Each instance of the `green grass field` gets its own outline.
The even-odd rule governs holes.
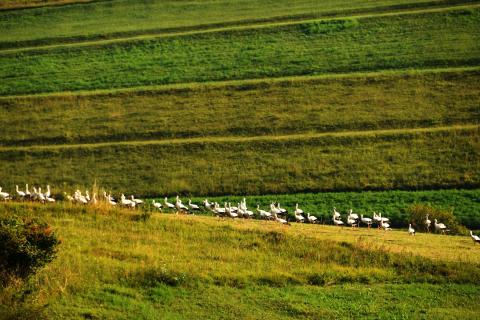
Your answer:
[[[442,71],[361,74],[352,76],[320,78],[294,78],[277,81],[249,81],[231,84],[209,84],[198,86],[181,86],[166,89],[85,94],[75,95],[67,94],[9,98],[0,98],[0,145],[8,146],[82,143],[162,139],[235,136],[279,135],[315,132],[331,132],[472,124],[479,124],[480,117],[478,105],[480,90],[477,84],[480,80],[480,70],[447,70]]]
[[[74,145],[15,148],[4,148],[0,150],[0,160],[2,164],[0,179],[4,185],[49,183],[59,188],[78,185],[91,186],[95,181],[109,189],[144,195],[174,194],[179,192],[199,195],[218,194],[240,194],[293,193],[310,191],[389,189],[416,189],[478,187],[480,179],[479,142],[478,125],[454,128],[380,131],[327,134],[248,138],[210,138],[88,145]]]
[[[0,188],[15,195],[15,185],[50,186],[56,199],[79,188],[111,191],[116,197],[123,193],[146,199],[181,196],[199,203],[204,199],[235,204],[245,196],[250,210],[278,201],[292,212],[296,203],[320,219],[319,225],[293,223],[287,227],[271,221],[215,218],[203,211],[195,216],[153,213],[149,204],[138,210],[107,208],[105,204],[82,206],[60,201],[54,205],[9,201],[0,203],[0,217],[38,217],[48,222],[62,241],[56,259],[31,278],[22,294],[12,295],[15,286],[0,287],[0,319],[365,319],[476,319],[480,313],[480,248],[469,237],[418,233],[415,237],[407,235],[408,207],[418,203],[449,210],[469,229],[480,230],[480,2],[476,0],[199,0],[85,1],[63,0],[5,0],[0,3]],[[374,210],[390,218],[394,230],[336,228],[330,225],[333,206],[345,214],[348,209],[371,217]]]
[[[382,0],[368,1],[354,0],[350,1],[340,0],[326,1],[304,0],[291,1],[285,0],[270,1],[254,0],[245,0],[232,2],[227,0],[180,1],[168,0],[137,1],[133,3],[127,0],[117,0],[115,1],[94,1],[94,3],[56,7],[49,7],[26,10],[0,12],[0,29],[9,31],[0,33],[0,47],[7,47],[47,43],[54,43],[60,41],[76,41],[84,39],[107,38],[157,32],[203,28],[253,23],[257,22],[313,18],[325,16],[378,12],[388,12],[393,10],[438,7],[455,4],[479,4],[476,0]],[[17,4],[22,5],[27,1],[5,0],[0,3],[0,7],[11,7]],[[68,2],[60,0],[51,2]]]
[[[199,82],[317,74],[416,68],[478,66],[480,50],[478,31],[480,24],[480,9],[466,9],[441,12],[365,18],[354,20],[338,20],[322,23],[303,23],[276,27],[200,34],[165,38],[156,40],[127,42],[113,45],[77,47],[14,53],[0,54],[0,95],[78,90],[89,90],[191,82]]]
[[[57,259],[37,275],[31,283],[40,289],[32,299],[45,309],[47,318],[171,319],[202,318],[208,319],[231,318],[254,319],[260,317],[268,319],[321,318],[427,318],[446,319],[454,317],[473,320],[479,312],[480,259],[477,246],[467,237],[421,234],[411,238],[406,231],[350,230],[327,226],[295,224],[288,228],[268,221],[222,220],[209,217],[192,217],[157,214],[145,222],[137,222],[133,212],[66,205],[45,206],[14,203],[0,206],[0,215],[41,216],[53,225],[62,242]]]

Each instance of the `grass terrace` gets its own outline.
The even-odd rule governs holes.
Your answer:
[[[191,82],[201,82],[291,76],[417,68],[478,66],[480,50],[478,30],[480,25],[480,9],[461,9],[429,13],[421,13],[392,16],[310,22],[273,27],[169,37],[145,41],[133,41],[102,46],[69,47],[34,51],[0,54],[0,95],[12,95],[49,92],[105,89]]]

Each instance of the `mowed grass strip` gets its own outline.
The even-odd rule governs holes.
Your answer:
[[[0,55],[0,95],[132,87],[147,85],[213,81],[364,71],[391,69],[467,66],[477,66],[480,60],[480,37],[478,31],[480,24],[480,10],[462,10],[435,13],[366,18],[357,20],[342,20],[293,25],[283,27],[212,33],[103,46],[82,48],[67,48],[34,52]]]
[[[472,123],[478,125],[480,118],[478,103],[480,96],[480,89],[477,84],[480,80],[480,71],[453,71],[361,75],[353,77],[333,78],[309,78],[218,86],[205,85],[197,87],[91,95],[58,95],[34,97],[0,98],[0,145],[9,146],[100,142],[224,136],[282,135],[315,132],[329,132],[422,127]]]
[[[22,9],[27,8],[39,7],[55,5],[62,5],[76,3],[84,3],[89,2],[100,1],[102,0],[3,0],[0,4],[0,10]]]
[[[32,285],[40,289],[37,299],[46,309],[49,318],[72,318],[83,317],[156,319],[159,314],[185,318],[220,318],[226,315],[249,319],[261,315],[268,319],[288,319],[302,316],[311,318],[365,316],[390,318],[395,315],[426,316],[438,317],[449,315],[473,317],[479,309],[478,282],[480,278],[478,249],[468,237],[420,234],[415,237],[409,236],[406,231],[352,230],[328,226],[294,224],[290,227],[267,221],[227,220],[211,218],[155,214],[146,222],[138,221],[138,211],[98,208],[65,204],[49,205],[13,204],[0,204],[0,217],[12,216],[41,217],[49,222],[62,241],[57,258],[32,280]],[[365,308],[364,303],[373,306]]]
[[[0,163],[2,167],[0,179],[4,185],[48,183],[60,188],[77,185],[90,186],[95,182],[109,189],[119,190],[144,196],[183,193],[202,195],[225,194],[247,194],[286,193],[337,190],[398,189],[418,189],[474,187],[479,185],[480,161],[479,146],[480,138],[478,126],[468,126],[464,128],[450,128],[430,130],[374,131],[370,133],[286,137],[274,138],[218,139],[156,143],[125,143],[47,148],[13,148],[0,150]]]
[[[324,16],[370,12],[374,13],[403,9],[427,8],[460,4],[479,3],[474,0],[416,0],[380,0],[370,1],[354,0],[350,1],[340,0],[328,1],[304,0],[296,1],[280,0],[276,1],[254,0],[233,1],[229,0],[203,0],[198,2],[167,0],[137,1],[117,0],[115,1],[95,1],[91,3],[0,12],[0,30],[9,30],[0,34],[0,47],[11,47],[118,37],[136,35],[146,33],[159,33],[183,30],[188,30],[272,21],[312,18]],[[25,4],[26,1],[7,0],[0,3],[0,9]],[[74,1],[54,0],[51,4],[65,3]],[[28,1],[28,5],[38,5],[35,1]]]

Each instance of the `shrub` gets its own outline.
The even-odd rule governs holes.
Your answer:
[[[55,256],[57,246],[60,242],[53,232],[51,227],[45,223],[35,219],[23,218],[11,218],[7,219],[0,219],[0,284],[5,287],[14,279],[19,279],[24,280],[35,273],[39,269],[52,260]]]
[[[447,210],[435,208],[427,205],[419,204],[414,204],[408,208],[409,220],[418,232],[419,231],[427,232],[427,228],[425,224],[425,220],[428,213],[429,218],[432,222],[430,229],[431,231],[435,229],[434,224],[434,220],[436,219],[440,222],[444,223],[447,227],[451,234],[461,234],[463,235],[468,234],[466,228],[459,223],[457,219],[453,214],[452,210]]]

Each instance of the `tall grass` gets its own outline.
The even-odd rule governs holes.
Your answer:
[[[0,95],[78,90],[87,90],[130,87],[149,85],[259,78],[392,69],[473,66],[479,65],[478,29],[480,20],[480,10],[451,10],[451,11],[358,19],[359,25],[355,27],[328,33],[307,34],[302,23],[278,27],[209,33],[144,41],[136,41],[100,46],[71,47],[6,54],[0,54]]]
[[[0,145],[13,145],[79,143],[220,136],[247,136],[339,131],[408,128],[470,123],[478,123],[480,118],[476,104],[480,95],[480,90],[477,84],[480,79],[480,71],[454,71],[361,75],[338,78],[319,78],[256,82],[214,86],[210,85],[171,89],[100,94],[74,95],[69,94],[35,97],[0,99]]]
[[[288,305],[297,301],[292,295],[283,296],[280,292],[300,292],[309,300],[319,293],[328,303],[322,303],[329,312],[337,308],[331,306],[336,300],[331,290],[344,294],[353,288],[368,288],[383,296],[385,291],[395,290],[398,298],[408,299],[413,293],[419,306],[429,305],[429,295],[421,291],[423,287],[436,293],[440,284],[443,289],[436,299],[449,307],[450,297],[466,297],[478,291],[477,285],[480,277],[479,259],[469,238],[433,235],[410,236],[404,231],[386,233],[376,230],[340,230],[334,227],[311,225],[297,225],[287,228],[273,222],[259,221],[226,221],[213,218],[158,215],[146,222],[134,221],[132,211],[93,209],[69,205],[7,204],[0,206],[0,215],[40,216],[52,224],[63,240],[57,259],[35,278],[34,285],[42,290],[36,295],[39,302],[48,305],[46,312],[53,318],[85,316],[111,317],[120,316],[153,318],[157,310],[167,310],[185,315],[193,312],[215,318],[217,314],[212,306],[219,306],[222,314],[224,305],[230,303],[229,295],[234,294],[236,303],[232,310],[244,314],[252,299],[265,299],[271,302],[254,304],[253,314],[270,313],[271,317],[297,317],[299,310],[288,307],[292,314],[284,315],[281,307],[271,303],[279,298]],[[477,298],[469,299],[454,307],[456,312],[462,314],[469,308],[478,309]],[[206,302],[182,307],[186,298],[196,296],[197,301]],[[309,315],[315,318],[321,315],[312,302]],[[357,308],[357,300],[348,299],[341,304]],[[382,305],[397,309],[395,301],[384,300]],[[350,314],[341,312],[339,316]]]
[[[116,144],[4,149],[0,151],[0,162],[2,166],[0,177],[3,186],[12,186],[23,183],[38,184],[49,184],[59,188],[78,185],[91,185],[95,181],[107,188],[145,196],[182,193],[189,193],[201,195],[290,193],[337,190],[420,189],[474,187],[479,185],[479,136],[477,127],[466,127],[437,130],[388,132],[374,131],[370,133],[329,135],[320,136],[310,135],[245,139],[201,139],[194,141],[171,141],[148,143]]]

